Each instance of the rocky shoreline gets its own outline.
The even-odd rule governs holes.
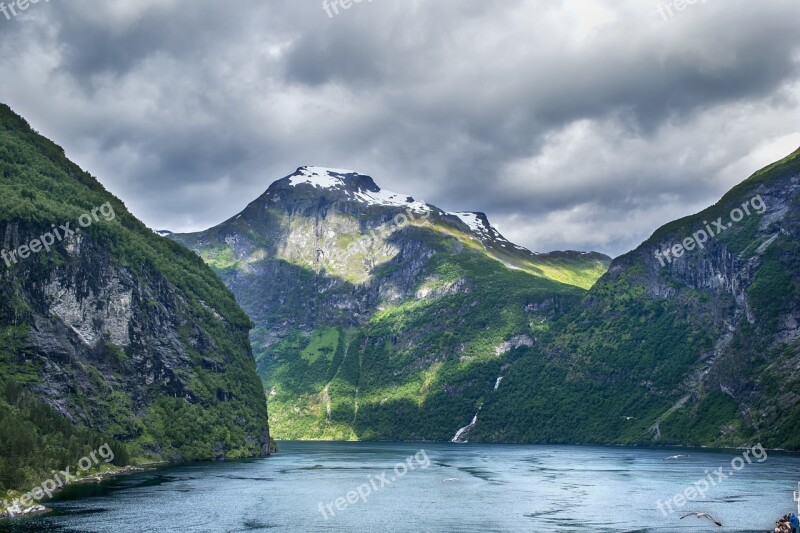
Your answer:
[[[6,520],[20,518],[27,518],[44,514],[53,511],[42,504],[34,502],[29,505],[23,505],[22,500],[25,494],[15,491],[10,491],[6,496],[14,503],[9,507],[4,507],[0,506],[0,520]],[[57,490],[54,494],[60,492],[64,487],[68,486],[92,483],[98,483],[119,476],[142,472],[147,469],[143,467],[129,466],[101,472],[93,473],[82,478],[68,483]]]

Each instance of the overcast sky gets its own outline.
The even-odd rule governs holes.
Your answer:
[[[373,0],[325,11],[320,0],[54,0],[37,4],[9,20],[0,13],[0,97],[126,203],[151,228],[190,231],[214,226],[239,211],[273,182],[304,164],[348,168],[372,175],[380,186],[452,210],[484,211],[508,238],[539,252],[562,249],[596,250],[615,256],[635,247],[662,224],[706,207],[754,171],[800,147],[800,1],[789,0],[700,0],[681,11],[665,0]]]

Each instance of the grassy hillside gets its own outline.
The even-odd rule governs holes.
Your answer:
[[[510,270],[478,251],[467,248],[452,254],[453,241],[421,228],[416,238],[426,239],[438,252],[423,272],[414,292],[418,294],[446,287],[460,287],[432,297],[406,299],[399,302],[384,302],[361,327],[321,326],[308,333],[297,329],[277,345],[256,351],[266,389],[275,393],[270,398],[272,428],[276,435],[292,439],[425,440],[449,440],[491,394],[493,386],[512,357],[498,349],[510,338],[524,336],[532,342],[547,328],[552,317],[563,307],[578,302],[583,293],[581,289],[534,277],[524,272]]]

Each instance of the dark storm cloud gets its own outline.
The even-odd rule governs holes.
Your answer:
[[[20,17],[0,24],[0,97],[61,145],[152,227],[179,230],[204,229],[236,213],[275,180],[306,164],[352,168],[373,175],[381,186],[421,198],[449,210],[484,210],[508,237],[534,249],[594,249],[616,255],[636,245],[661,224],[703,208],[758,167],[800,146],[800,35],[796,29],[800,6],[795,0],[723,0],[691,5],[667,21],[658,16],[657,1],[411,0],[362,2],[329,18],[319,1],[240,0],[224,3],[205,0],[72,0],[37,4]]]

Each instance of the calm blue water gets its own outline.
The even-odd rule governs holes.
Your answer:
[[[727,474],[738,452],[627,448],[491,445],[356,443],[283,443],[280,454],[268,459],[171,467],[118,479],[97,485],[73,487],[49,505],[56,510],[47,517],[1,524],[0,532],[179,532],[332,531],[351,532],[392,531],[547,532],[766,531],[776,518],[796,508],[791,495],[800,480],[800,457],[771,453],[764,463],[754,462],[710,489],[705,499],[687,504],[683,509],[711,512],[723,522],[723,529],[691,517],[681,521],[681,512],[664,516],[656,509],[657,500],[667,500],[721,466]],[[346,494],[360,486],[373,492],[349,505]],[[318,504],[330,504],[336,516],[323,517]],[[672,454],[689,454],[685,459],[664,460]],[[393,469],[400,462],[409,470],[402,477],[403,468]]]

